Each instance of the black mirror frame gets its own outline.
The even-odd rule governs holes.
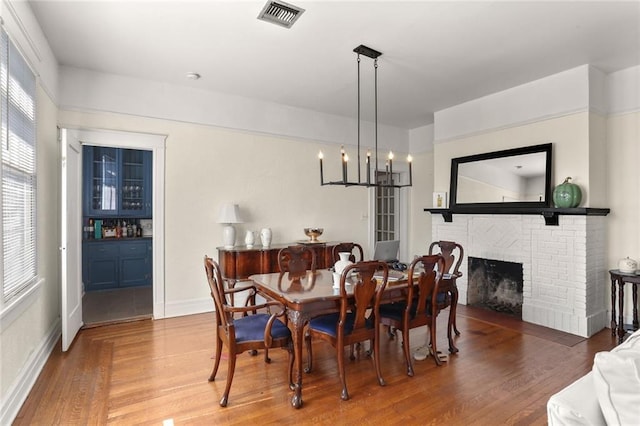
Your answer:
[[[479,210],[478,209],[496,210],[500,208],[508,208],[512,210],[516,208],[547,207],[552,206],[552,201],[551,197],[552,191],[552,143],[543,144],[486,153],[478,154],[464,157],[452,158],[451,163],[450,192],[450,209],[460,211],[467,209]],[[458,168],[459,164],[490,159],[507,157],[541,152],[546,154],[545,177],[545,192],[544,201],[534,202],[467,203],[457,204],[457,188]]]

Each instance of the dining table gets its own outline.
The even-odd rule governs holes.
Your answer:
[[[287,323],[292,335],[294,358],[294,365],[292,389],[294,393],[291,403],[294,408],[302,408],[303,366],[304,327],[311,318],[321,315],[340,311],[340,289],[334,286],[333,272],[327,269],[318,270],[308,270],[301,274],[291,274],[287,272],[268,273],[251,275],[249,279],[253,281],[259,293],[282,304],[285,308],[287,313]],[[384,302],[390,302],[406,299],[407,281],[406,274],[389,272],[394,275],[389,281],[384,294]],[[352,293],[352,285],[348,285],[353,278],[347,278],[347,294]],[[448,284],[443,291],[452,291]],[[450,338],[450,350],[453,343]]]

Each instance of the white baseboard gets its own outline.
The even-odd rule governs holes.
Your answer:
[[[210,312],[214,311],[214,305],[211,296],[206,298],[185,300],[186,301],[170,302],[166,302],[164,309],[166,318]]]
[[[59,318],[52,326],[49,331],[42,340],[38,348],[31,353],[19,375],[9,389],[6,397],[0,403],[0,425],[9,425],[13,422],[24,402],[27,398],[31,390],[61,335],[61,323]]]

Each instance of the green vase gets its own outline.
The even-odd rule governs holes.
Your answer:
[[[553,200],[555,208],[572,208],[576,207],[580,204],[582,195],[580,188],[577,184],[570,183],[571,177],[567,177],[562,184],[556,186],[553,192]]]

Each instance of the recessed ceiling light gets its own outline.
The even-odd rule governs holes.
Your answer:
[[[186,74],[186,78],[190,79],[191,80],[197,80],[201,78],[201,75],[195,72],[189,72],[187,73]]]

